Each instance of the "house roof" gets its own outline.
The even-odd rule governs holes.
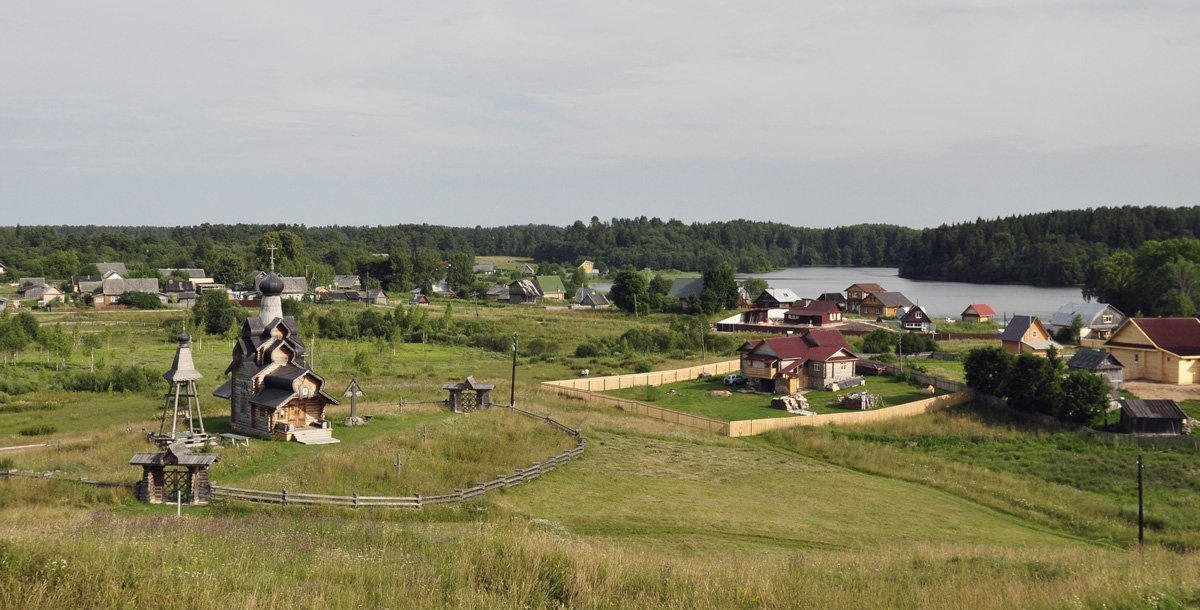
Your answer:
[[[766,288],[764,292],[757,297],[756,301],[763,299],[764,295],[769,296],[777,302],[782,303],[793,303],[802,299],[797,294],[790,289],[784,288]]]
[[[874,297],[887,307],[912,307],[915,305],[905,296],[899,292],[888,292],[871,292],[870,295]]]
[[[126,265],[120,262],[100,262],[95,264],[101,276],[105,275],[111,272],[116,273],[122,276],[128,275],[128,271]]]
[[[495,271],[495,266],[491,263],[481,263],[473,265],[472,272],[475,273],[491,273]]]
[[[179,272],[185,275],[190,279],[201,278],[207,277],[203,268],[158,268],[157,271],[161,277],[166,277],[176,272]]]
[[[561,278],[557,275],[542,275],[540,276],[535,276],[534,280],[543,295],[552,292],[565,293],[566,290]]]
[[[527,296],[541,296],[541,293],[534,282],[529,279],[522,279],[520,280],[516,280],[509,284],[509,288],[510,294],[514,292]]]
[[[676,278],[668,291],[668,295],[677,299],[686,299],[694,294],[699,294],[703,289],[703,278]]]
[[[1123,399],[1119,401],[1126,416],[1141,419],[1186,419],[1186,415],[1173,400],[1157,400]]]
[[[817,301],[811,301],[806,304],[796,304],[792,306],[786,311],[785,315],[798,316],[823,315],[823,314],[840,312],[837,302],[816,300]]]
[[[18,279],[18,292],[24,293],[26,288],[31,287],[39,288],[46,285],[46,279],[43,277],[24,277]]]
[[[133,278],[125,279],[113,277],[109,277],[103,281],[102,289],[104,295],[111,296],[118,296],[130,292],[159,293],[159,280],[156,278]]]
[[[918,321],[925,322],[929,322],[929,315],[919,306],[914,305],[906,312],[902,318],[902,321],[907,322],[914,322]],[[921,313],[920,317],[916,316],[917,311]]]
[[[995,311],[989,305],[981,303],[974,303],[976,304],[971,304],[961,313],[964,315],[970,313],[974,313],[980,316],[995,317],[996,315]]]
[[[586,295],[580,300],[580,304],[596,307],[603,307],[610,304],[606,296],[596,291],[592,291]]]
[[[858,358],[849,349],[848,345],[840,332],[829,330],[812,330],[799,335],[794,335],[747,342],[738,350],[747,352],[752,356],[765,356],[771,359],[777,358],[782,361],[798,360],[805,361],[819,360],[823,361]]]
[[[1128,322],[1135,324],[1155,345],[1164,350],[1180,356],[1200,356],[1200,319],[1188,317],[1186,318],[1130,318]]]
[[[488,295],[507,295],[509,290],[507,284],[496,283],[490,286],[487,292]]]
[[[335,275],[333,281],[335,288],[350,289],[357,288],[361,283],[360,277],[357,275]]]
[[[817,297],[817,301],[831,301],[837,303],[844,303],[846,300],[845,296],[839,292],[829,292],[823,293]]]
[[[1122,364],[1111,354],[1103,350],[1090,348],[1079,350],[1068,362],[1068,367],[1073,368],[1095,371],[1100,370],[1111,370],[1124,368]]]
[[[1112,306],[1102,303],[1068,303],[1057,310],[1051,317],[1050,324],[1057,327],[1069,327],[1073,325],[1075,316],[1079,314],[1085,326],[1095,328],[1101,327],[1116,328],[1121,321],[1115,318],[1113,323],[1106,324],[1094,324],[1095,320],[1100,314]],[[1113,312],[1120,314],[1114,307]]]
[[[885,292],[884,288],[880,285],[876,283],[856,283],[847,288],[844,292],[848,292],[857,288],[861,292],[868,293]]]
[[[1025,315],[1014,315],[1011,319],[1000,336],[1001,341],[1021,341],[1027,331],[1037,318],[1033,316]]]

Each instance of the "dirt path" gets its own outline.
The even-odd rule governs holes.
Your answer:
[[[1178,401],[1189,400],[1200,400],[1200,385],[1177,385],[1143,381],[1127,381],[1123,384],[1124,389],[1142,399],[1166,399]]]

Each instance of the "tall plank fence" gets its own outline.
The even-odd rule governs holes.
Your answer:
[[[540,415],[514,407],[495,407],[507,408],[527,417],[540,420],[555,428],[576,438],[578,442],[575,447],[531,466],[497,478],[446,494],[435,495],[393,496],[366,496],[355,494],[345,496],[292,492],[281,490],[277,492],[216,485],[212,486],[214,500],[235,500],[283,505],[329,505],[355,508],[372,507],[403,508],[422,508],[426,506],[458,502],[477,497],[491,490],[518,485],[536,478],[583,454],[585,450],[587,441],[580,431],[569,427],[547,416]]]
[[[873,410],[819,415],[727,421],[696,415],[639,401],[597,393],[604,390],[643,386],[655,386],[696,378],[704,373],[714,376],[740,370],[740,361],[734,360],[710,365],[649,373],[543,382],[544,388],[557,394],[604,406],[614,406],[625,411],[722,435],[733,437],[755,435],[778,429],[793,427],[867,423],[934,412],[973,401],[976,393],[964,384],[917,372],[911,376],[919,382],[952,393],[900,405]],[[894,373],[896,367],[882,363],[871,363],[878,365],[880,371]]]

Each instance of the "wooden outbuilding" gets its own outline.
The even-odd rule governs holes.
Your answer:
[[[1078,351],[1067,363],[1069,368],[1074,369],[1086,370],[1101,377],[1113,388],[1119,388],[1123,385],[1124,367],[1119,360],[1111,354],[1103,350],[1089,348]]]
[[[978,323],[990,321],[996,317],[995,310],[988,305],[981,303],[969,304],[960,315],[961,321],[965,323]]]
[[[1183,433],[1183,423],[1188,417],[1173,400],[1153,400],[1123,399],[1119,401],[1121,406],[1120,429],[1126,433],[1145,434],[1166,434],[1177,435]]]

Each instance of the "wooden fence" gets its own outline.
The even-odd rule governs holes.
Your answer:
[[[543,384],[559,395],[577,398],[593,404],[616,407],[628,412],[634,413],[669,422],[700,429],[728,436],[728,428],[729,422],[683,412],[635,400],[600,394],[590,391],[555,385],[556,382],[547,382]]]
[[[940,390],[954,393],[969,389],[965,383],[941,378],[931,374],[913,371],[910,366],[905,372],[910,375],[912,379],[923,385],[931,385]],[[856,364],[856,368],[872,367],[891,376],[898,375],[902,369],[901,365],[869,360],[861,360]]]
[[[819,426],[841,424],[862,424],[907,417],[935,412],[971,402],[975,397],[975,390],[968,389],[956,393],[939,396],[895,406],[871,410],[826,414],[811,416],[744,420],[728,422],[727,436],[735,437],[761,434],[773,430],[803,426]]]
[[[722,362],[665,371],[598,377],[584,377],[573,379],[543,382],[542,385],[557,388],[565,388],[595,392],[642,386],[655,386],[698,378],[703,374],[716,376],[740,371],[740,360],[731,360]]]
[[[503,475],[495,479],[447,494],[435,495],[393,496],[366,496],[355,494],[344,496],[290,492],[284,489],[278,492],[212,485],[214,500],[236,500],[285,505],[329,505],[356,508],[368,507],[411,508],[419,509],[428,506],[462,501],[477,497],[491,490],[517,485],[534,479],[583,454],[586,447],[586,438],[577,430],[564,425],[548,416],[539,415],[514,407],[495,407],[509,408],[525,416],[544,421],[549,425],[576,438],[578,442],[574,448],[524,469],[516,470],[512,475]]]
[[[613,389],[643,385],[660,385],[678,380],[693,379],[702,372],[717,375],[738,369],[739,361],[729,361],[712,365],[642,374],[589,379],[576,379],[541,383],[544,388],[560,395],[580,399],[593,404],[617,407],[628,412],[732,437],[754,435],[787,427],[867,423],[928,413],[967,403],[974,399],[975,392],[961,383],[915,372],[912,377],[919,382],[952,393],[901,405],[872,410],[818,415],[731,421],[720,420],[662,407],[640,401],[601,394],[589,389],[590,382],[599,382],[598,386]],[[894,372],[899,367],[882,363],[871,363],[878,365],[882,371]],[[723,367],[716,373],[707,367]]]

